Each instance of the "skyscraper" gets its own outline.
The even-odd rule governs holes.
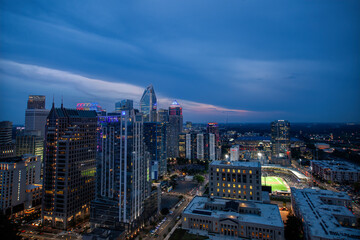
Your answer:
[[[41,163],[43,160],[44,146],[44,142],[43,138],[40,137],[40,132],[37,136],[31,132],[25,132],[24,134],[16,136],[16,155],[19,156],[26,154],[30,154],[32,155],[39,156]]]
[[[216,159],[220,159],[221,157],[221,150],[220,139],[219,128],[218,123],[214,122],[209,122],[207,126],[207,133],[211,133],[215,135],[215,157]]]
[[[156,122],[145,122],[144,125],[144,139],[147,151],[150,153],[151,165],[153,168],[151,172],[152,174],[152,179],[158,179],[158,177],[166,174],[167,170],[167,166],[166,143],[166,123]],[[158,169],[155,167],[158,166]]]
[[[67,229],[89,214],[90,202],[94,197],[95,177],[95,169],[97,125],[97,115],[95,111],[76,110],[63,108],[55,108],[54,103],[47,119],[46,132],[46,138],[44,162],[43,194],[42,213],[43,224],[62,229]]]
[[[183,122],[182,109],[179,103],[175,100],[174,101],[170,106],[169,109],[169,125],[168,130],[169,128],[168,137],[168,157],[174,158],[179,156],[179,134],[182,133],[183,129]]]
[[[157,119],[157,100],[154,89],[152,85],[149,85],[145,90],[140,101],[140,111],[143,113],[144,117],[144,122],[155,122]]]
[[[290,124],[288,121],[282,120],[278,120],[271,123],[271,133],[272,153],[271,162],[277,164],[285,165],[289,165],[291,164],[290,155],[291,157],[290,150]]]
[[[142,115],[135,110],[124,110],[120,116],[112,116],[102,117],[99,122],[101,127],[100,134],[101,141],[98,150],[96,199],[91,203],[91,215],[90,222],[95,227],[100,226],[110,228],[121,228],[127,231],[131,231],[138,227],[143,220],[144,203],[150,192],[149,154],[145,150],[145,145],[143,141],[143,122]]]
[[[117,113],[122,111],[123,110],[129,110],[133,109],[133,100],[128,99],[124,99],[124,100],[119,101],[121,102],[116,102],[115,105],[115,112],[117,112]]]
[[[45,96],[31,95],[30,94],[28,101],[27,107],[25,114],[25,130],[27,131],[31,131],[35,130],[40,131],[40,136],[45,139],[45,130],[46,120],[49,113],[49,110],[45,109]]]

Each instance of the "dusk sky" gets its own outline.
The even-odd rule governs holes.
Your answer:
[[[113,111],[115,102],[129,97],[138,105],[143,91],[149,84],[153,84],[161,108],[167,108],[175,98],[183,107],[184,120],[199,122],[217,121],[240,122],[269,122],[276,119],[286,119],[292,122],[360,122],[360,1],[337,0],[259,1],[255,0],[215,1],[173,1],[169,0],[133,1],[6,1],[0,0],[0,121],[9,120],[17,124],[24,123],[25,111],[28,95],[47,95],[47,108],[51,108],[52,96],[59,107],[62,95],[65,107],[75,108],[78,102],[97,102],[108,111]]]

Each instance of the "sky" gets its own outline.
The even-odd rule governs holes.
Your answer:
[[[52,98],[59,107],[62,96],[65,107],[74,108],[81,102],[96,102],[109,111],[113,111],[115,102],[124,99],[133,99],[137,106],[145,88],[152,83],[157,96],[159,108],[168,108],[174,98],[183,106],[184,121],[203,122],[268,122],[278,119],[286,119],[292,122],[360,122],[360,0],[316,0],[272,1],[267,0],[187,1],[160,0],[142,1],[96,1],[90,0],[66,1],[32,1],[0,0],[0,121],[9,120],[17,124],[23,124],[28,95],[45,95],[47,108],[51,108]]]

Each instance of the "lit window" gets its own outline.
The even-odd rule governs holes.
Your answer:
[[[253,189],[252,185],[251,187],[250,185],[250,189]]]
[[[246,185],[244,185],[243,188],[246,189]]]
[[[230,190],[228,190],[228,193],[230,193]]]
[[[246,170],[243,170],[243,174],[247,173],[246,172]]]
[[[235,173],[235,169],[233,169],[233,173]]]
[[[217,183],[217,187],[218,186],[221,184]]]
[[[230,184],[228,184],[228,187],[230,187]]]
[[[239,171],[238,169],[238,173],[241,173],[240,169]]]
[[[216,171],[219,172],[219,168],[217,168]]]
[[[184,217],[184,221],[186,221],[186,217]]]
[[[222,169],[222,172],[225,172],[225,169]]]
[[[241,185],[239,183],[238,188],[241,188]]]
[[[223,183],[223,187],[225,187],[225,183]]]
[[[217,189],[217,192],[219,192],[219,189]]]
[[[230,172],[230,169],[227,169],[227,172]]]
[[[237,185],[233,184],[233,188],[237,187],[235,186]]]
[[[250,191],[250,195],[252,195],[252,191]]]
[[[239,189],[238,194],[241,194],[241,191]]]
[[[252,170],[249,170],[249,174],[252,174]]]

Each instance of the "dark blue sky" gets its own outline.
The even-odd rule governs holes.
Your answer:
[[[287,119],[293,122],[360,122],[360,1],[337,0],[259,1],[255,0],[215,1],[88,1],[6,1],[0,0],[0,104],[1,120],[10,120],[16,123],[23,123],[28,94],[41,94],[47,96],[47,106],[50,107],[53,94],[58,105],[63,94],[65,107],[74,107],[79,102],[97,102],[109,111],[113,111],[115,101],[126,98],[139,102],[142,92],[148,84],[153,84],[161,106],[167,108],[173,99],[177,99],[184,109],[184,119],[199,122],[215,121],[224,122],[227,117],[229,122],[264,122],[276,119]]]

